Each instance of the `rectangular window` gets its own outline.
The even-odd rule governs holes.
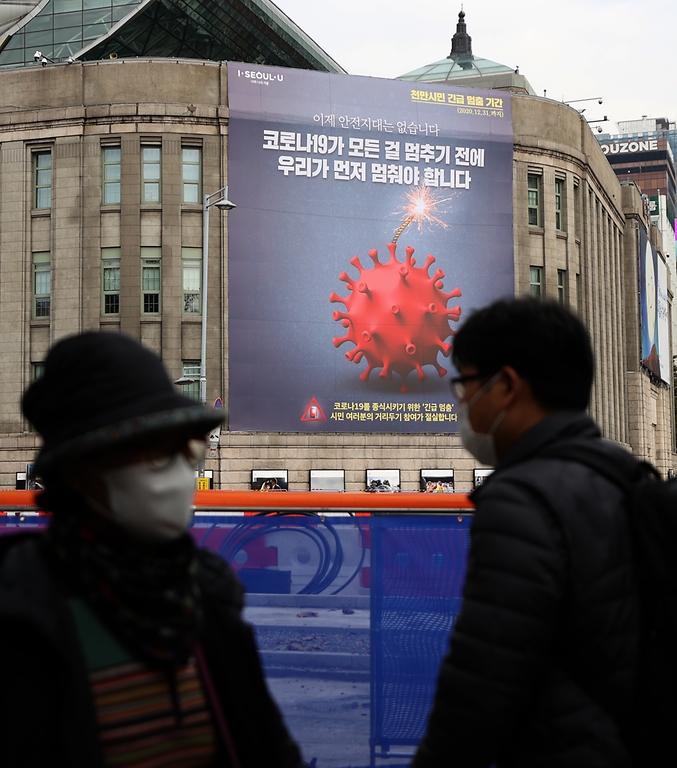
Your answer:
[[[52,156],[51,152],[42,152],[34,154],[34,171],[35,191],[34,204],[36,209],[47,209],[51,207],[52,180]]]
[[[528,220],[529,226],[542,227],[541,196],[541,176],[536,174],[528,174]]]
[[[32,254],[33,284],[33,317],[38,318],[49,318],[51,309],[51,261],[50,252],[36,252]]]
[[[118,147],[103,147],[103,204],[119,204],[121,200],[120,193],[121,167],[121,149]]]
[[[142,187],[141,202],[146,203],[161,202],[161,148],[158,146],[146,146],[141,148],[142,158]]]
[[[120,312],[120,268],[121,248],[104,248],[102,251],[102,311],[103,315],[118,315]]]
[[[182,269],[183,291],[183,310],[184,314],[200,315],[202,310],[201,296],[202,248],[182,248]]]
[[[542,279],[543,267],[531,266],[530,269],[530,296],[533,298],[540,299],[542,295]]]
[[[558,299],[559,303],[563,304],[567,304],[567,293],[566,278],[567,274],[566,270],[557,269],[557,283]]]
[[[183,376],[187,378],[193,379],[193,382],[186,384],[181,387],[181,393],[185,396],[199,402],[200,390],[200,360],[183,360]]]
[[[476,489],[482,485],[493,472],[493,469],[485,468],[479,469],[473,469],[473,488]]]
[[[141,247],[142,293],[142,314],[159,314],[161,310],[161,247]]]
[[[310,469],[310,481],[309,485],[311,491],[334,491],[341,492],[345,491],[345,470],[326,470]]]
[[[262,491],[288,491],[288,470],[280,469],[265,470],[265,469],[251,470],[251,489]]]
[[[581,215],[580,206],[580,188],[578,183],[575,183],[573,188],[574,202],[574,222],[575,236],[579,238],[581,233],[580,228]]]
[[[565,223],[565,180],[561,179],[555,179],[555,209],[556,229],[563,232],[566,228]]]
[[[184,147],[182,150],[182,180],[183,186],[182,201],[185,203],[200,203],[202,195],[201,190],[201,148],[191,147]]]

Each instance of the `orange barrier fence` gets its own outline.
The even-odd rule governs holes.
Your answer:
[[[260,513],[258,512],[290,512],[325,513],[337,512],[370,513],[387,512],[391,513],[438,512],[461,510],[471,511],[474,507],[466,494],[421,493],[313,492],[294,491],[290,492],[276,492],[211,490],[195,492],[195,505],[200,510]],[[0,510],[11,510],[36,508],[38,491],[7,490],[0,492]]]
[[[0,491],[0,515],[4,515],[8,510],[35,509],[37,505],[37,499],[38,491],[10,490]]]
[[[306,492],[300,491],[284,492],[236,491],[214,490],[212,491],[196,491],[195,502],[197,509],[203,508],[258,512],[273,511],[326,512],[421,512],[425,511],[442,512],[449,510],[470,510],[474,508],[466,494],[387,493],[347,492]]]

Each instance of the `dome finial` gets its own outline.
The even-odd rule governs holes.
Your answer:
[[[456,59],[462,57],[467,57],[472,56],[471,37],[467,34],[465,20],[465,14],[463,10],[462,5],[458,17],[458,21],[455,33],[452,38],[452,45],[451,52],[448,58]]]

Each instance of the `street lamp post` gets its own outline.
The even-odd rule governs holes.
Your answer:
[[[209,210],[213,205],[220,210],[230,211],[237,206],[228,199],[228,186],[224,186],[215,193],[204,195],[203,210],[203,236],[202,259],[202,279],[201,344],[200,387],[199,392],[200,402],[205,406],[207,401],[206,382],[206,356],[207,334],[208,265],[209,257]]]
[[[228,199],[228,186],[224,186],[215,193],[204,195],[203,204],[203,236],[202,259],[202,291],[201,314],[201,355],[199,385],[199,402],[206,407],[207,400],[206,377],[207,316],[208,296],[209,231],[209,208],[214,207],[220,210],[228,211],[233,209],[237,206]],[[184,375],[174,383],[181,385],[193,383],[194,379]],[[204,459],[202,459],[199,468],[199,477],[204,477]]]

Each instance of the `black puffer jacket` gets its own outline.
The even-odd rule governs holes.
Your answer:
[[[549,418],[530,430],[504,457],[486,484],[473,494],[476,508],[463,606],[451,640],[451,648],[441,667],[436,697],[427,732],[413,764],[414,768],[485,766],[532,768],[621,768],[631,764],[620,736],[621,725],[630,714],[638,644],[638,606],[631,559],[630,539],[620,489],[580,463],[538,456],[547,448],[573,437],[585,437],[631,472],[637,460],[617,446],[601,439],[594,423],[582,413],[563,412]]]
[[[21,534],[0,540],[0,656],[3,670],[0,674],[0,765],[14,768],[102,768],[103,764],[88,677],[72,615],[46,564],[41,535]],[[226,564],[213,553],[199,551],[199,580],[203,597],[205,624],[200,638],[219,698],[230,728],[242,768],[302,768],[300,753],[286,730],[282,717],[270,696],[263,677],[252,630],[241,618],[242,590]],[[217,760],[219,766],[229,765],[223,753]]]

